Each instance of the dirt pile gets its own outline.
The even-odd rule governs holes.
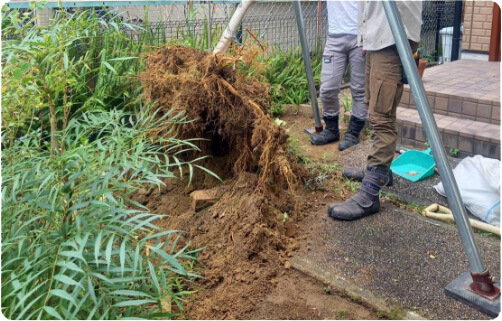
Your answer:
[[[187,112],[188,118],[196,121],[179,126],[178,131],[181,138],[204,138],[208,140],[199,144],[204,154],[225,158],[226,166],[231,172],[231,178],[242,172],[259,172],[258,188],[263,189],[265,184],[272,183],[281,189],[286,182],[290,190],[294,190],[293,186],[296,181],[295,171],[299,168],[292,168],[289,156],[284,149],[287,138],[285,131],[274,124],[267,114],[268,98],[268,85],[244,73],[249,65],[240,57],[224,55],[214,55],[197,50],[173,46],[150,54],[147,58],[147,70],[140,76],[146,98],[151,101],[156,101],[165,112],[172,108],[176,111]]]
[[[304,171],[286,151],[287,135],[283,129],[275,125],[267,113],[268,99],[268,86],[242,72],[246,67],[240,57],[216,56],[195,50],[179,47],[170,47],[149,55],[147,59],[147,70],[141,77],[145,95],[149,100],[158,102],[159,108],[166,113],[171,107],[178,111],[186,111],[189,118],[196,121],[182,125],[177,129],[182,138],[200,137],[208,140],[199,142],[202,153],[214,156],[204,165],[226,180],[223,184],[207,178],[210,176],[199,171],[190,188],[168,180],[166,187],[144,195],[140,199],[152,212],[170,214],[163,224],[170,229],[180,229],[186,231],[186,241],[190,241],[195,247],[205,247],[199,258],[200,274],[205,278],[199,280],[196,286],[198,291],[186,304],[186,316],[193,319],[228,319],[243,318],[274,286],[277,278],[288,266],[287,259],[298,247],[298,241],[293,238],[300,205],[295,194]],[[190,193],[197,190],[210,188],[220,198],[215,204],[196,213],[190,206]]]
[[[258,181],[257,175],[243,172],[238,177],[215,188],[220,197],[218,202],[205,210],[194,212],[190,207],[190,195],[191,189],[187,191],[183,185],[163,194],[156,192],[149,196],[147,206],[154,212],[168,212],[171,216],[160,224],[169,229],[177,229],[186,231],[185,240],[197,248],[204,247],[199,256],[196,271],[204,278],[198,280],[193,289],[198,291],[185,302],[186,316],[191,319],[242,319],[245,314],[250,312],[271,290],[276,285],[276,279],[284,273],[287,260],[299,247],[298,239],[287,237],[294,234],[295,224],[298,215],[291,214],[285,223],[284,213],[294,213],[294,203],[291,199],[281,198],[275,195],[261,195],[255,192]]]

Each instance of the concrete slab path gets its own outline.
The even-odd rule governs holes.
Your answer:
[[[463,273],[470,269],[456,227],[429,219],[385,203],[380,213],[354,222],[335,221],[327,216],[324,208],[316,212],[309,231],[312,237],[307,238],[306,250],[298,254],[292,261],[294,267],[323,281],[351,297],[357,297],[379,310],[388,310],[393,307],[402,312],[396,317],[409,318],[421,318],[454,320],[459,319],[490,319],[488,317],[467,306],[445,295],[444,287]],[[411,183],[394,175],[395,183],[388,191],[399,193],[401,197],[427,205],[433,202],[439,202],[446,205],[446,199],[439,196],[431,187],[440,180],[436,175],[419,183]],[[475,234],[475,239],[480,251],[485,265],[496,278],[500,280],[500,241]],[[365,142],[343,153],[343,166],[364,166],[370,142]],[[451,159],[452,166],[459,161]]]

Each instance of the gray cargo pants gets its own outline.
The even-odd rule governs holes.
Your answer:
[[[340,107],[338,97],[342,80],[348,62],[350,66],[350,88],[354,103],[351,114],[358,119],[365,120],[368,114],[368,106],[364,103],[365,89],[365,58],[362,53],[362,47],[357,47],[357,35],[343,34],[328,35],[323,55],[321,74],[320,98],[323,106],[323,116],[334,116],[338,115]]]

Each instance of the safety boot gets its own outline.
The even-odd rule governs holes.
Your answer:
[[[314,145],[324,145],[330,143],[335,142],[339,140],[339,124],[338,126],[339,116],[337,115],[335,116],[324,116],[323,119],[326,125],[322,132],[316,135],[312,136],[310,141]]]
[[[350,179],[356,181],[362,181],[365,175],[365,171],[363,169],[351,167],[348,167],[342,171],[342,176],[348,179]],[[389,170],[389,180],[386,186],[392,186],[393,184],[393,178],[392,171]]]
[[[389,170],[378,167],[372,167],[368,166],[360,188],[353,197],[342,203],[334,203],[328,206],[328,215],[334,219],[338,220],[351,221],[379,212],[380,208],[379,193],[380,189],[388,183],[389,177]]]
[[[359,142],[359,135],[365,124],[366,120],[363,120],[358,118],[354,116],[351,116],[348,129],[343,139],[340,143],[338,147],[340,151],[342,151],[353,146],[358,144]]]

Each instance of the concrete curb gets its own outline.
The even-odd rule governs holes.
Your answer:
[[[292,267],[303,273],[316,279],[332,287],[337,292],[350,298],[358,297],[360,302],[375,310],[391,313],[393,307],[389,306],[386,301],[376,296],[371,292],[359,287],[355,284],[336,274],[319,268],[313,264],[308,259],[299,257],[293,257],[290,261]],[[415,312],[403,310],[404,314],[404,319],[409,320],[429,320],[426,318],[421,316]]]

